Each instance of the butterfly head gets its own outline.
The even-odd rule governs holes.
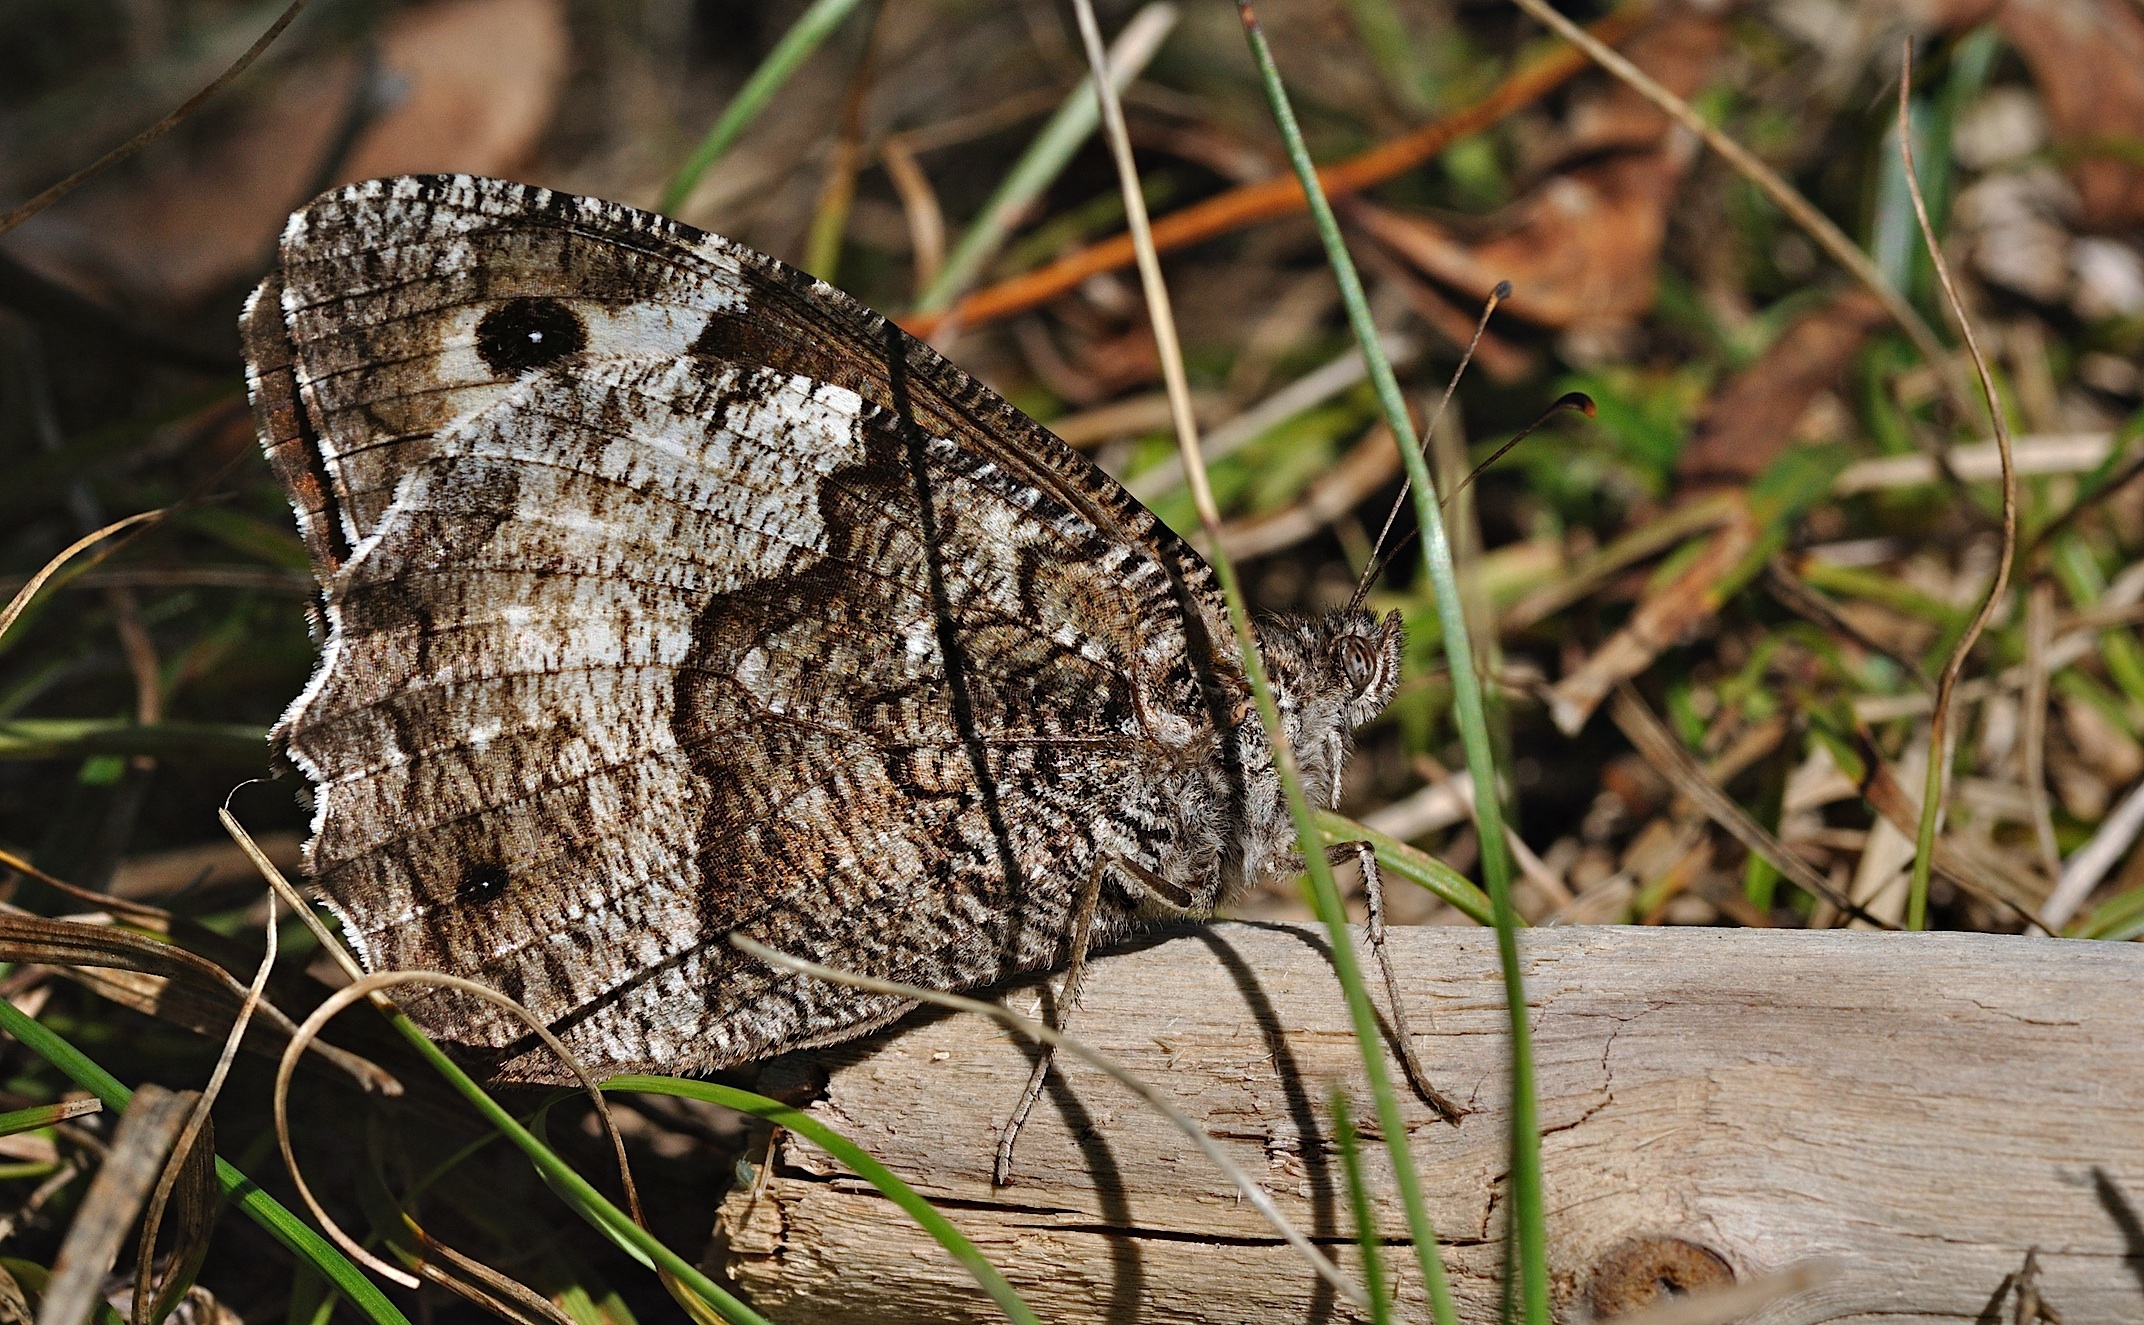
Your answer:
[[[1400,678],[1404,633],[1398,612],[1381,617],[1366,608],[1352,607],[1317,617],[1289,616],[1262,621],[1259,632],[1262,652],[1309,791],[1337,806],[1342,773],[1355,729],[1376,717],[1391,700]]]

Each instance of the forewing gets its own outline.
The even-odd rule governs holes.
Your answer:
[[[480,977],[526,1002],[598,1070],[707,1068],[853,1032],[899,1012],[900,1003],[773,975],[724,941],[735,930],[821,959],[939,986],[970,984],[1058,959],[1072,903],[1098,851],[1121,855],[1172,880],[1210,875],[1216,844],[1181,833],[1169,799],[1213,744],[1217,608],[1204,566],[1107,479],[955,368],[835,291],[746,250],[625,208],[487,180],[387,180],[332,193],[292,219],[280,273],[257,294],[246,321],[257,417],[327,589],[322,669],[284,721],[285,742],[319,787],[311,870],[376,968],[432,968]],[[557,1077],[517,1027],[465,1000],[433,998],[416,1009],[432,1029],[526,1077]]]

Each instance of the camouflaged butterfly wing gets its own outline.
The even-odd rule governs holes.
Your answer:
[[[903,1002],[773,972],[726,942],[733,931],[832,965],[946,989],[1064,961],[1074,905],[1100,853],[1128,863],[1174,904],[1205,913],[1244,864],[1229,832],[1248,785],[1271,794],[1262,738],[1242,733],[1241,683],[1208,569],[1114,482],[931,350],[825,284],[715,236],[617,205],[474,177],[407,177],[339,189],[294,215],[244,319],[251,392],[266,454],[292,500],[323,591],[323,659],[277,733],[317,791],[308,869],[370,968],[440,970],[484,981],[528,1005],[597,1073],[708,1069],[858,1034],[905,1011]],[[510,1079],[558,1080],[563,1072],[517,1022],[466,996],[432,993],[408,1001],[426,1029]],[[1096,936],[1124,933],[1154,901],[1105,887]]]

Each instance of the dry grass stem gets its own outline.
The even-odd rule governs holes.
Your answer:
[[[2052,932],[2058,932],[2074,915],[2110,870],[2122,861],[2144,831],[2144,782],[2133,787],[2101,823],[2091,839],[2070,856],[2061,873],[2057,886],[2040,909],[2040,922]]]
[[[1913,157],[1910,106],[1912,57],[1910,40],[1905,47],[1898,96],[1898,124],[1901,161],[1923,242],[1973,362],[2000,455],[2002,487],[2001,545],[1993,579],[1986,595],[1939,675],[1931,722],[1930,761],[1917,838],[1917,850],[1907,916],[1907,928],[1917,930],[1924,926],[1928,877],[1949,764],[1950,710],[1953,693],[1971,650],[2005,598],[2017,546],[2018,495],[2011,443],[2004,412],[1988,365],[1936,235],[1918,179]],[[1541,0],[1520,0],[1531,5]]]
[[[1829,902],[1840,910],[1881,928],[1895,929],[1899,926],[1870,915],[1775,837],[1721,790],[1652,712],[1628,680],[1615,686],[1610,712],[1614,721],[1642,756],[1683,795],[1723,829],[1812,896]]]
[[[103,1298],[104,1281],[173,1144],[190,1115],[196,1098],[193,1092],[174,1092],[146,1083],[135,1091],[60,1249],[38,1314],[39,1325],[84,1325]]]
[[[482,999],[522,1021],[573,1074],[589,1096],[615,1152],[628,1210],[637,1223],[645,1224],[624,1143],[600,1086],[552,1030],[515,1000],[476,981],[435,972],[393,971],[366,975],[329,996],[299,1028],[280,1060],[272,1097],[273,1116],[279,1147],[287,1170],[302,1199],[324,1232],[349,1256],[405,1288],[418,1288],[418,1279],[384,1261],[355,1241],[330,1218],[304,1179],[292,1145],[288,1111],[289,1087],[301,1053],[335,1017],[353,1004],[395,988],[414,985],[449,989]],[[420,1265],[430,1273],[438,1269]]]
[[[1319,171],[1320,183],[1330,197],[1358,192],[1418,167],[1458,141],[1483,130],[1561,86],[1587,65],[1583,55],[1561,50],[1515,72],[1481,101],[1381,146]],[[1136,244],[1128,233],[1097,244],[1036,270],[967,296],[943,318],[976,327],[1046,303],[1095,275],[1117,270],[1136,261]],[[1309,205],[1299,183],[1291,177],[1281,176],[1231,190],[1163,217],[1151,230],[1157,251],[1174,250],[1262,221],[1298,213]],[[1597,21],[1590,30],[1607,43],[1623,40],[1638,26],[1650,5],[1638,0]],[[919,337],[935,335],[941,318],[919,314],[903,319],[903,325]]]
[[[28,579],[14,595],[4,610],[0,610],[0,640],[4,640],[8,633],[47,582],[77,556],[105,539],[137,526],[159,519],[168,513],[162,509],[138,513],[113,522],[76,540],[48,561],[40,571]],[[108,555],[114,549],[105,549],[101,555]]]
[[[165,1281],[152,1295],[151,1282],[157,1233],[168,1200],[193,1158],[256,1009],[262,1005],[264,990],[278,956],[278,935],[274,894],[267,897],[262,958],[211,1073],[173,1147],[142,1220],[141,1249],[135,1277],[133,1325],[145,1325],[162,1318],[176,1297],[172,1290],[191,1274],[195,1257],[175,1256]],[[198,1252],[206,1253],[206,1223],[197,1230]],[[204,1155],[213,1149],[212,1143],[200,1147]],[[213,1177],[195,1165],[205,1181]]]
[[[900,200],[909,233],[913,270],[912,287],[918,297],[935,282],[945,260],[946,226],[937,194],[905,135],[892,135],[880,144],[879,160]]]
[[[1216,427],[1198,443],[1202,463],[1211,465],[1236,452],[1268,432],[1324,404],[1367,379],[1367,369],[1360,349],[1352,348],[1273,392]],[[1187,480],[1182,466],[1162,466],[1129,479],[1125,487],[1144,503],[1153,503],[1172,493]],[[1415,338],[1392,332],[1381,339],[1382,347],[1395,364],[1410,363],[1421,349]],[[1169,399],[1172,420],[1174,415],[1173,395]]]

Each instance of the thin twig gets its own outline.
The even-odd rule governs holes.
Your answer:
[[[150,127],[0,217],[0,236],[5,234],[62,199],[93,177],[131,157],[170,131],[254,63],[302,11],[311,0],[293,0],[268,29],[217,78]]]
[[[2010,436],[1987,362],[1973,329],[1934,230],[1917,177],[1913,156],[1910,120],[1911,40],[1905,46],[1898,101],[1899,142],[1905,177],[1926,248],[1974,364],[2001,457],[2002,477],[2002,541],[1994,578],[1986,596],[1940,673],[1931,721],[1930,763],[1922,801],[1906,926],[1911,931],[1925,926],[1928,885],[1946,775],[1951,698],[1969,653],[2006,595],[2017,538],[2017,487]],[[1539,0],[1519,0],[1529,5]]]

